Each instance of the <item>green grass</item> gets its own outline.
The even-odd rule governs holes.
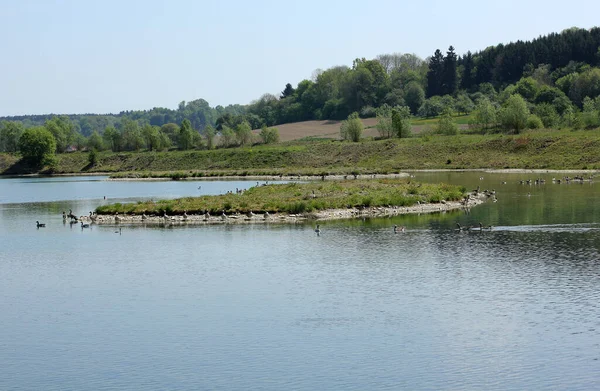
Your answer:
[[[251,211],[259,213],[270,212],[274,213],[283,212],[292,214],[309,213],[314,211],[360,207],[393,206],[410,206],[420,202],[436,202],[458,200],[462,199],[466,191],[464,187],[444,184],[437,185],[412,183],[405,179],[376,179],[374,180],[355,180],[284,184],[253,187],[240,195],[234,194],[214,196],[192,197],[169,200],[141,202],[129,204],[114,204],[98,207],[95,211],[100,214],[140,214],[144,213],[161,215],[165,211],[169,214],[181,214],[185,211],[191,214],[209,212],[215,214],[224,210],[228,213],[247,213]]]
[[[337,174],[343,175],[381,173],[395,173],[408,169],[467,169],[490,168],[553,169],[600,169],[600,132],[593,130],[570,131],[566,130],[537,130],[524,132],[518,135],[493,134],[487,135],[462,133],[456,136],[447,136],[431,134],[406,139],[366,140],[357,143],[334,141],[295,141],[282,144],[206,151],[134,152],[115,153],[105,152],[98,153],[98,164],[93,167],[88,167],[88,153],[81,152],[58,155],[58,161],[53,173],[112,173],[121,177],[158,177],[174,179],[182,179],[190,177],[216,177],[229,175],[242,176],[259,175],[282,176]],[[7,174],[17,174],[30,172],[18,164],[19,156],[0,153],[0,172]]]

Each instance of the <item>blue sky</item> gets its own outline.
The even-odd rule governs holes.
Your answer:
[[[424,58],[439,48],[443,50],[452,44],[459,54],[521,39],[526,40],[574,26],[585,28],[599,25],[600,3],[596,0],[561,2],[553,0],[541,1],[415,1],[408,3],[392,0],[346,1],[308,0],[294,2],[259,0],[252,1],[136,0],[0,0],[0,52],[0,116],[10,115],[58,113],[115,113],[125,110],[159,107],[176,108],[180,101],[204,98],[212,105],[245,104],[265,93],[279,93],[289,81],[294,86],[303,79],[310,78],[316,68],[324,69],[337,65],[350,65],[355,57],[371,58],[384,53],[415,53]]]

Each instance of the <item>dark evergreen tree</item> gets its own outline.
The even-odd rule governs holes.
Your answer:
[[[472,53],[468,50],[467,54],[460,59],[459,63],[463,66],[461,80],[461,89],[466,90],[470,90],[474,85],[474,71],[475,65],[473,60]]]
[[[457,76],[457,55],[455,54],[453,46],[450,46],[446,55],[443,60],[443,69],[442,82],[441,95],[454,95],[457,91],[458,87]]]
[[[295,91],[291,84],[289,83],[287,83],[284,90],[282,92],[280,98],[283,99],[293,95]]]
[[[429,64],[429,69],[427,75],[427,97],[435,96],[442,94],[442,88],[444,72],[444,58],[442,53],[438,48],[434,54],[431,58]]]

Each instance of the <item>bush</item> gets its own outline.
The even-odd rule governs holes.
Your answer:
[[[359,141],[362,135],[363,129],[363,124],[356,112],[350,115],[347,120],[343,121],[340,128],[340,131],[342,139],[357,142]]]
[[[454,135],[458,134],[458,126],[455,124],[449,111],[447,111],[438,119],[438,133],[446,135]]]
[[[95,149],[91,149],[88,154],[88,162],[91,167],[95,166],[98,162],[98,154],[96,150]]]
[[[526,124],[526,128],[529,129],[540,129],[544,127],[544,125],[542,121],[537,115],[533,114],[527,118]]]

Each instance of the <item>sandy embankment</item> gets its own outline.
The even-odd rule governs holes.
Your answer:
[[[85,220],[98,224],[110,224],[133,225],[143,224],[164,225],[205,224],[275,223],[295,223],[309,220],[318,221],[342,219],[383,217],[407,214],[416,214],[442,212],[464,208],[469,208],[481,204],[494,195],[490,193],[478,192],[473,192],[462,201],[445,201],[441,203],[422,203],[407,207],[392,206],[388,207],[375,207],[328,210],[302,214],[273,213],[257,214],[248,214],[208,215],[202,214],[174,215],[97,215],[92,218],[85,216]]]

